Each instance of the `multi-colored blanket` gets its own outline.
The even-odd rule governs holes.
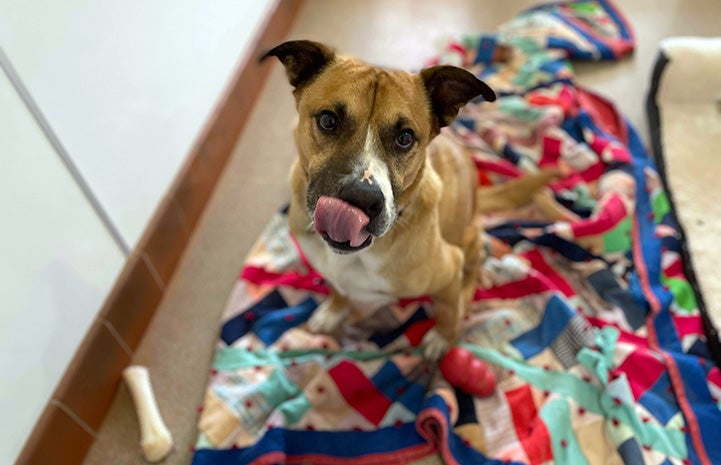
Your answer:
[[[309,334],[303,324],[328,292],[322,276],[311,268],[289,232],[285,214],[278,213],[252,250],[223,316],[222,329],[200,420],[194,465],[259,463],[398,464],[439,452],[447,463],[688,464],[721,463],[721,374],[708,349],[697,300],[683,270],[677,226],[658,175],[636,132],[609,102],[575,84],[570,59],[617,59],[633,49],[632,32],[617,10],[605,0],[554,3],[529,10],[503,25],[496,35],[470,36],[452,44],[434,61],[467,67],[500,93],[498,102],[469,104],[451,130],[475,155],[481,184],[495,184],[545,166],[558,166],[568,174],[524,209],[486,217],[486,243],[490,256],[484,264],[471,315],[465,319],[461,344],[489,365],[499,381],[494,395],[477,399],[449,387],[434,363],[423,359],[419,341],[432,325],[432,301],[424,296],[382,308],[362,326],[345,327],[337,337]]]

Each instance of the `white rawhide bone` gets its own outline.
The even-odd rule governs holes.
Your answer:
[[[123,376],[130,390],[135,406],[140,425],[141,438],[140,445],[147,462],[157,462],[165,458],[173,450],[173,439],[161,416],[153,393],[148,370],[142,366],[130,366],[124,370]]]

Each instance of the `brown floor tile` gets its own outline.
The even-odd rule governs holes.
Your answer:
[[[164,292],[149,269],[141,254],[136,252],[128,260],[124,274],[120,278],[113,292],[106,303],[102,315],[115,329],[131,350],[135,350],[147,327]]]
[[[116,393],[118,385],[121,379],[121,372],[130,363],[131,357],[118,342],[105,325],[104,321],[99,319],[95,321],[55,394],[55,398],[65,405],[94,430],[99,428],[110,405]]]
[[[85,455],[94,440],[91,434],[82,427],[55,404],[51,402],[46,409],[37,424],[33,435],[28,441],[24,450],[15,465],[48,465],[52,464],[77,465],[82,463]]]
[[[155,231],[152,235],[142,242],[140,248],[145,252],[157,274],[164,284],[168,283],[183,252],[189,238],[189,232],[180,207],[175,203],[175,199],[166,199],[159,208],[166,210],[155,219],[156,223],[147,229]]]

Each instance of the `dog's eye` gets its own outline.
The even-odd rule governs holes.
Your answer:
[[[414,143],[416,139],[413,131],[409,129],[403,129],[399,134],[396,139],[396,144],[400,149],[405,150],[409,150]]]
[[[329,111],[324,111],[317,117],[317,124],[320,129],[325,132],[332,132],[336,130],[338,125],[338,120],[335,114]]]

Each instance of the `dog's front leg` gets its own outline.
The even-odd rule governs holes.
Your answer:
[[[438,274],[450,277],[446,285],[433,294],[436,323],[435,327],[428,331],[423,339],[425,357],[436,361],[456,342],[459,334],[461,321],[465,311],[465,299],[463,293],[463,278],[464,258],[460,248],[447,244],[442,253],[443,260]]]
[[[308,322],[307,326],[310,331],[316,333],[331,333],[335,331],[350,312],[350,302],[331,288],[330,294],[326,300],[321,303],[311,316]]]

